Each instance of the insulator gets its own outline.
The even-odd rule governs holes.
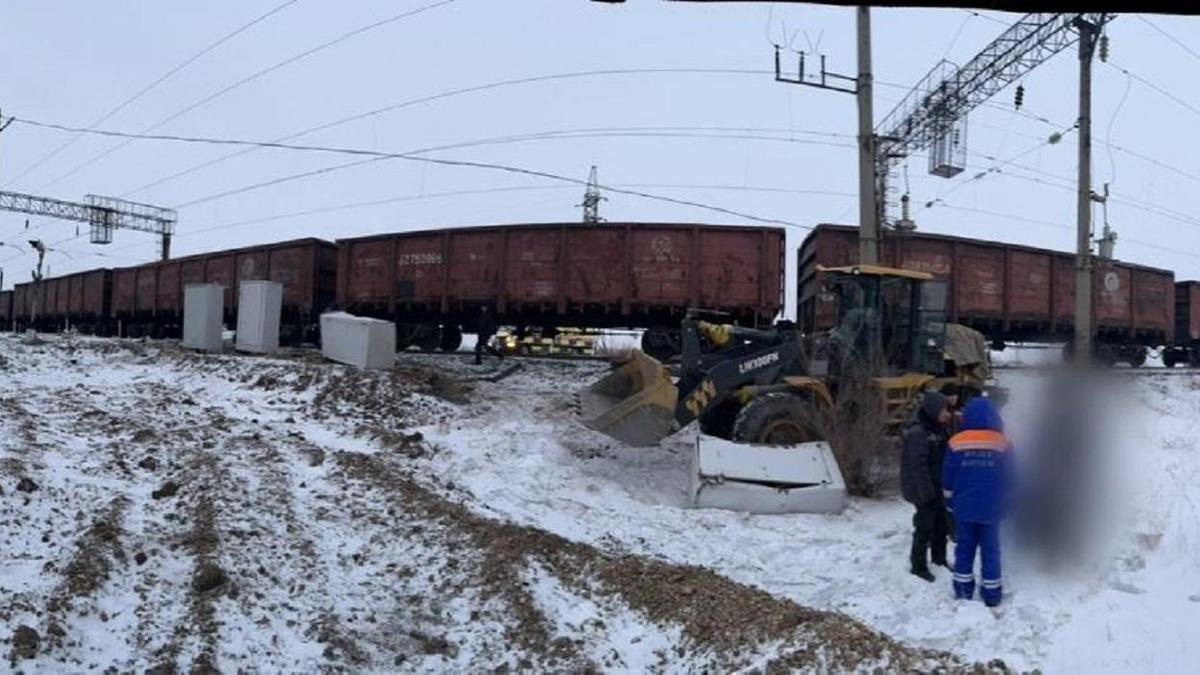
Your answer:
[[[1018,85],[1015,91],[1014,100],[1014,105],[1016,109],[1020,109],[1023,104],[1024,95],[1025,91],[1023,85]]]
[[[1109,53],[1109,39],[1107,34],[1101,36],[1099,44],[1099,55],[1101,62],[1107,62]]]

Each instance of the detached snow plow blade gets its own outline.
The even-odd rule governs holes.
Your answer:
[[[845,508],[847,495],[843,479],[829,444],[823,441],[787,446],[772,446],[738,443],[700,434],[697,439],[692,472],[690,496],[691,506],[698,508],[717,508],[759,514],[805,513],[839,513]]]
[[[634,350],[629,361],[579,393],[583,425],[633,446],[653,446],[675,431],[675,411],[678,392],[666,369],[661,363],[638,350]]]

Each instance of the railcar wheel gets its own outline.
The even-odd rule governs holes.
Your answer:
[[[1138,368],[1144,365],[1147,359],[1147,348],[1143,346],[1131,348],[1128,360],[1132,368]]]
[[[677,342],[670,330],[661,326],[655,326],[645,330],[641,338],[641,350],[646,354],[660,361],[666,361],[680,352]]]
[[[439,325],[435,324],[423,324],[417,328],[417,335],[415,339],[415,344],[421,351],[428,352],[433,352],[437,350],[442,341],[441,329]]]
[[[451,352],[457,351],[461,346],[463,339],[462,329],[457,325],[452,324],[442,325],[440,340],[440,347],[442,351]]]

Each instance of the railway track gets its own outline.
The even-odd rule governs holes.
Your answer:
[[[1177,376],[1200,375],[1200,368],[1194,367],[1180,367],[1168,368],[1164,366],[1145,366],[1137,368],[1115,368],[1103,369],[1103,373],[1130,376]],[[1026,366],[1004,365],[994,365],[991,370],[1009,372],[1045,370],[1055,368],[1051,366]]]
[[[511,360],[516,361],[526,360],[539,361],[555,361],[606,362],[616,358],[610,355],[580,354],[523,354],[516,353],[503,355],[505,361]],[[414,350],[396,352],[398,356],[416,356],[436,358],[457,358],[466,359],[473,358],[474,352],[470,351],[440,352],[442,351],[429,352]],[[497,357],[490,355],[485,355],[485,361],[494,361]]]

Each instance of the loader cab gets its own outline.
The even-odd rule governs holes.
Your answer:
[[[819,269],[825,276],[824,292],[832,294],[838,308],[837,322],[829,337],[829,373],[835,375],[851,368],[860,368],[877,375],[893,375],[910,372],[937,374],[942,372],[945,335],[947,284],[925,273],[877,266],[858,266]]]

